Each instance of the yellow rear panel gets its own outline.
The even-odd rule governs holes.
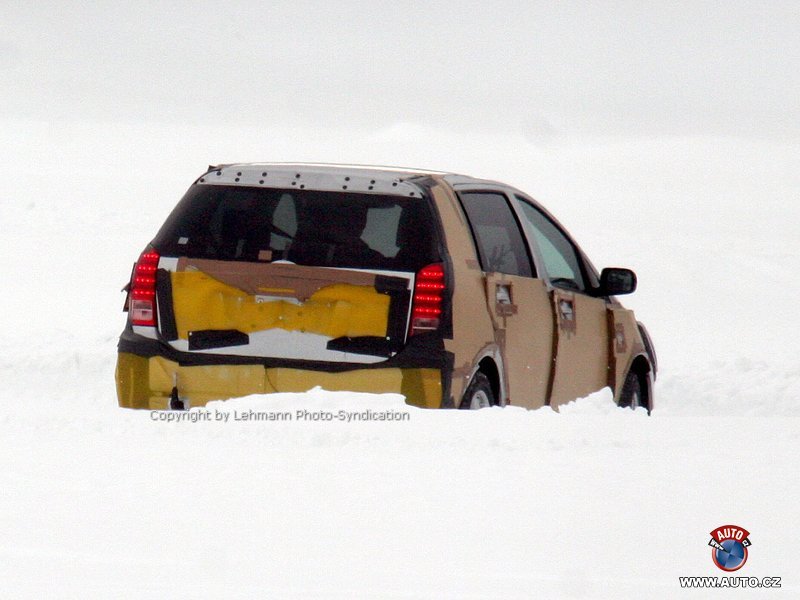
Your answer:
[[[265,368],[260,365],[220,365],[180,366],[175,362],[159,357],[145,358],[121,351],[118,356],[116,379],[120,406],[129,408],[164,409],[168,407],[171,390],[177,385],[180,397],[188,400],[190,406],[203,406],[211,400],[221,400],[255,394],[282,392],[303,392],[318,386],[331,391],[350,391],[372,393],[403,393],[408,404],[435,409],[440,406],[442,392],[440,371],[436,369],[393,368],[359,369],[336,373],[286,368]]]
[[[189,331],[216,330],[237,330],[247,333],[277,328],[332,337],[386,336],[390,297],[379,293],[372,287],[347,284],[333,284],[318,290],[305,302],[277,299],[261,300],[277,292],[271,288],[263,287],[263,297],[252,295],[240,289],[219,281],[200,271],[171,272],[175,318],[179,338],[187,341]]]

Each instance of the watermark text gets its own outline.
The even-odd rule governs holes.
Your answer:
[[[193,409],[186,411],[150,411],[151,421],[170,423],[186,422],[190,423],[207,422],[327,422],[342,423],[365,422],[399,422],[410,421],[411,412],[391,409],[381,410],[366,409],[360,410],[318,410],[300,409],[289,411],[244,409],[220,410]]]

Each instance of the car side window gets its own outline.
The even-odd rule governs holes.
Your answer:
[[[491,192],[462,192],[459,196],[470,223],[477,247],[482,270],[486,272],[497,272],[528,277],[532,277],[530,256],[519,225],[504,194]]]
[[[545,215],[535,207],[518,196],[525,219],[537,242],[547,277],[554,286],[577,291],[585,292],[587,288],[577,250],[571,242],[555,224]]]

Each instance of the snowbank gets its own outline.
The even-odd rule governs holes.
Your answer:
[[[788,144],[718,139],[615,140],[553,140],[545,148],[514,137],[467,144],[457,133],[426,131],[432,142],[420,146],[418,126],[401,126],[374,134],[228,130],[203,128],[3,122],[0,135],[15,142],[0,189],[2,295],[0,449],[0,585],[12,597],[40,596],[367,598],[677,597],[679,576],[721,574],[711,563],[707,532],[728,521],[750,529],[753,544],[743,576],[783,576],[783,589],[764,591],[764,597],[797,596],[798,586],[789,548],[797,534],[800,368],[796,359],[798,230],[797,192],[800,152]],[[275,158],[389,163],[457,170],[514,182],[540,199],[571,229],[598,266],[631,265],[640,275],[640,290],[627,301],[654,335],[661,367],[653,416],[614,407],[607,389],[560,410],[425,411],[404,405],[401,397],[328,392],[251,397],[189,411],[195,421],[165,422],[155,413],[116,409],[112,374],[116,339],[123,323],[121,288],[136,257],[186,187],[208,162]],[[353,415],[381,412],[408,416],[390,420],[299,418],[296,411]],[[292,420],[236,419],[250,413],[288,413]]]

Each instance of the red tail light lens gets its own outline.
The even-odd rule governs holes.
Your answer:
[[[155,309],[156,281],[156,273],[160,256],[155,250],[144,250],[136,264],[131,284],[130,311],[130,317],[132,325],[156,326],[157,322]]]
[[[422,269],[416,274],[409,335],[414,335],[421,332],[435,330],[439,327],[445,286],[445,274],[442,264],[430,264]]]

